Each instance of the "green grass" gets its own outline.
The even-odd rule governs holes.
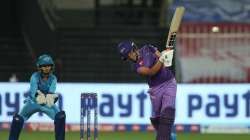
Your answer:
[[[98,138],[100,140],[152,140],[156,139],[153,137],[155,137],[153,132],[101,132]],[[182,134],[177,134],[177,139],[180,140],[224,140],[222,139],[229,140],[249,140],[250,138],[250,134],[189,134],[191,133],[186,134],[180,133]],[[20,136],[20,140],[54,140],[54,133],[52,132],[31,132],[23,131]],[[79,140],[79,132],[67,132],[66,135],[66,140]],[[7,140],[8,136],[8,131],[0,131],[0,140]]]
[[[178,136],[177,134],[177,139],[180,140],[249,140],[250,138],[250,134],[179,134]]]

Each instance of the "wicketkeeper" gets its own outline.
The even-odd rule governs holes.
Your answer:
[[[156,140],[171,140],[171,133],[172,127],[174,123],[175,117],[175,106],[176,92],[177,86],[175,78],[172,72],[169,68],[172,64],[173,54],[173,50],[166,50],[160,53],[157,48],[151,45],[145,45],[139,49],[137,48],[134,42],[130,41],[124,41],[118,44],[118,50],[123,60],[129,60],[134,63],[132,63],[134,71],[139,74],[146,77],[148,84],[150,88],[148,92],[149,92],[151,100],[153,111],[153,115],[150,119],[152,124],[157,132]]]
[[[55,139],[58,140],[64,140],[65,138],[65,120],[66,116],[64,111],[60,111],[58,107],[55,104],[58,98],[58,96],[55,92],[56,88],[57,80],[56,76],[53,73],[55,65],[51,57],[50,56],[45,54],[40,56],[37,61],[37,67],[38,71],[33,73],[30,79],[30,93],[28,97],[25,101],[24,107],[22,108],[20,112],[14,115],[13,118],[12,122],[9,136],[9,140],[18,140],[19,136],[20,133],[23,127],[24,122],[30,118],[34,113],[38,112],[42,112],[49,116],[53,121],[54,119],[55,131]]]

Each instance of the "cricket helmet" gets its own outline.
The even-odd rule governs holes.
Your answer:
[[[48,54],[44,54],[40,56],[39,57],[36,64],[37,66],[38,67],[39,67],[43,65],[52,65],[52,68],[54,68],[54,62],[51,56],[47,55]]]
[[[135,43],[131,41],[123,41],[118,44],[117,48],[122,59],[123,60],[127,60],[128,59],[128,55],[132,50],[137,48]]]

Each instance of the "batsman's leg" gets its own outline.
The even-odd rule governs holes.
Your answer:
[[[66,115],[64,111],[60,111],[62,112],[58,112],[55,117],[54,123],[55,127],[55,139],[58,140],[65,140],[65,123]]]
[[[152,124],[156,132],[158,131],[159,123],[159,117],[154,118],[152,117],[149,119],[151,120],[151,124]],[[176,140],[176,134],[177,133],[173,132],[171,134],[171,140]]]
[[[165,108],[161,114],[159,122],[159,124],[157,136],[157,140],[171,140],[171,133],[172,127],[174,123],[175,113],[175,109],[173,108],[167,107],[169,108]]]
[[[23,126],[24,122],[24,121],[23,117],[17,114],[16,113],[13,117],[13,118],[12,122],[9,136],[9,140],[18,140],[19,136]]]
[[[151,122],[151,123],[156,131],[158,130],[159,125],[159,121],[160,117],[152,117],[150,118]]]

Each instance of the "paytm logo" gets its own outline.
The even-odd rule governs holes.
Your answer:
[[[138,110],[139,110],[137,115],[140,117],[145,117],[145,102],[147,98],[147,94],[143,91],[139,92],[141,93],[135,94],[117,94],[117,96],[114,96],[114,94],[108,93],[103,93],[101,96],[102,100],[99,105],[100,115],[104,117],[113,117],[115,112],[118,112],[118,116],[121,117],[127,117],[131,116],[134,112],[133,113],[133,108],[138,108]],[[135,102],[139,102],[139,106],[134,106]],[[114,100],[115,98],[116,100],[116,101]]]
[[[242,94],[237,93],[233,94],[228,94],[226,93],[222,94],[214,93],[209,93],[205,95],[207,96],[202,96],[202,93],[198,94],[196,93],[192,93],[188,94],[187,100],[188,107],[187,116],[190,118],[194,118],[198,115],[202,114],[202,116],[204,116],[212,118],[217,118],[222,117],[231,118],[236,117],[240,115],[245,117],[250,118],[250,90],[248,90],[248,91]],[[241,112],[238,110],[242,109]]]

